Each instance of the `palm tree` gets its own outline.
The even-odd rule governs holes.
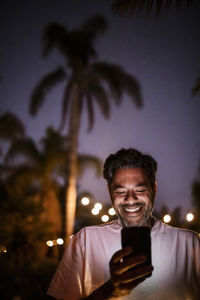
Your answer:
[[[169,0],[142,0],[144,1],[138,0],[115,0],[112,5],[112,10],[114,14],[123,15],[127,14],[132,15],[136,14],[137,15],[144,14],[148,15],[153,12],[157,17],[161,14],[162,10],[167,11],[173,6],[179,9],[186,3],[187,6],[190,6],[193,1],[194,0],[173,0],[175,1]]]
[[[66,233],[67,239],[73,232],[76,203],[76,195],[77,159],[78,139],[83,101],[85,101],[87,106],[89,121],[88,132],[92,129],[94,122],[94,101],[96,101],[104,117],[108,118],[110,114],[110,108],[108,91],[107,86],[116,104],[120,104],[122,95],[125,91],[130,96],[134,103],[139,109],[142,105],[142,98],[139,84],[136,78],[124,71],[120,66],[103,62],[94,61],[97,55],[94,45],[94,40],[98,34],[105,32],[107,25],[106,20],[101,16],[95,16],[83,23],[79,30],[74,30],[70,31],[63,26],[57,23],[52,23],[46,26],[43,37],[44,47],[44,56],[47,56],[53,48],[57,48],[60,53],[64,56],[66,63],[63,67],[59,67],[54,71],[42,78],[33,91],[31,98],[30,111],[31,115],[36,115],[38,109],[42,106],[46,93],[54,86],[65,79],[67,75],[67,71],[70,72],[63,92],[62,113],[61,124],[60,129],[63,129],[69,108],[70,110],[69,118],[68,141],[68,149],[67,153],[68,161],[67,165],[66,194]]]
[[[200,162],[199,160],[198,174],[198,178],[195,179],[192,184],[192,192],[193,204],[195,211],[195,220],[196,226],[195,231],[196,229],[199,233],[200,231],[200,227],[199,223],[200,215]]]
[[[0,116],[0,140],[7,141],[12,141],[18,138],[20,138],[24,136],[25,132],[25,128],[21,120],[14,114],[10,112],[7,112]],[[2,153],[2,149],[0,147],[0,154]]]
[[[52,225],[52,235],[57,235],[61,233],[62,224],[63,222],[62,217],[62,213],[60,210],[60,204],[58,198],[58,193],[61,187],[60,181],[66,182],[67,170],[66,171],[67,159],[66,153],[67,151],[67,138],[54,130],[53,128],[49,127],[46,132],[46,136],[41,139],[42,150],[38,148],[32,139],[26,137],[12,143],[5,157],[5,161],[7,165],[11,175],[7,176],[9,179],[9,183],[13,186],[12,191],[13,195],[17,194],[21,197],[20,191],[24,190],[26,186],[32,186],[32,189],[35,190],[38,202],[42,203],[44,210],[43,218]],[[77,163],[78,175],[81,177],[87,167],[91,167],[96,171],[96,175],[99,176],[101,169],[101,162],[96,156],[85,154],[78,155]],[[18,161],[23,155],[23,162],[19,164],[15,165],[15,161]],[[9,168],[10,163],[13,167]]]

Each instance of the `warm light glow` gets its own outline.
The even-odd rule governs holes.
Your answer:
[[[109,211],[108,211],[111,216],[115,215],[116,213],[114,209],[115,208],[110,208]]]
[[[110,218],[106,215],[103,215],[101,218],[101,219],[103,222],[107,222],[109,219]]]
[[[47,246],[52,247],[53,245],[53,241],[50,240],[46,242]]]
[[[62,245],[64,242],[65,241],[61,238],[59,238],[58,237],[57,242],[58,245]]]
[[[186,220],[189,222],[190,222],[194,219],[194,215],[192,213],[188,213],[186,216]]]
[[[94,207],[91,211],[92,214],[94,215],[98,215],[99,214],[99,210],[95,208]]]
[[[5,246],[0,246],[0,253],[7,253],[7,250]]]
[[[169,223],[171,220],[171,216],[167,214],[167,215],[164,216],[163,219],[165,223]]]
[[[100,203],[96,203],[94,206],[95,209],[100,210],[102,209],[102,204]]]
[[[89,204],[90,203],[90,199],[87,197],[83,197],[81,200],[82,205],[86,205],[85,206]]]

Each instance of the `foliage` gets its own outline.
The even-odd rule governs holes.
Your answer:
[[[43,275],[49,267],[49,275],[37,282],[37,277],[41,276],[42,272],[41,267],[39,263],[46,250],[45,242],[49,234],[49,226],[42,217],[43,208],[40,202],[37,202],[34,196],[34,192],[29,185],[25,187],[21,185],[16,188],[18,181],[11,181],[7,180],[0,183],[0,193],[1,195],[0,202],[0,265],[1,265],[0,280],[1,299],[13,299],[17,296],[24,300],[29,299],[44,299],[42,296],[44,286],[48,284],[55,268],[53,268],[53,262],[47,262],[43,269]],[[12,192],[14,188],[15,193]]]
[[[196,229],[199,233],[200,231],[200,221],[199,223],[200,217],[200,161],[199,163],[198,178],[195,179],[192,184],[192,193],[193,201],[193,205],[195,209],[195,213],[196,219],[195,217],[196,222],[195,231]]]
[[[59,234],[62,230],[61,226],[56,227],[56,224],[61,220],[62,216],[60,209],[61,202],[59,198],[63,187],[60,182],[60,178],[66,178],[65,167],[67,163],[67,138],[50,127],[46,130],[46,135],[42,138],[39,147],[30,137],[25,137],[14,139],[11,143],[8,149],[3,162],[0,167],[0,233],[0,263],[1,267],[0,278],[0,288],[1,292],[0,299],[20,299],[24,300],[29,299],[50,299],[45,294],[51,278],[55,270],[58,258],[54,250],[58,250],[57,254],[61,254],[62,246],[58,249],[47,249],[46,240],[57,238]],[[97,157],[81,154],[78,161],[80,172],[81,176],[86,168],[91,165],[96,171],[98,176],[101,166],[101,162]],[[57,212],[55,207],[59,207]]]
[[[130,15],[140,15],[145,14],[148,16],[154,12],[156,17],[160,16],[161,12],[163,11],[167,11],[173,6],[179,9],[185,4],[189,6],[192,4],[193,0],[173,0],[175,1],[169,0],[142,0],[144,1],[138,0],[115,0],[112,5],[112,10],[114,14],[123,15],[127,14]]]
[[[88,113],[88,131],[92,130],[94,123],[94,102],[98,105],[102,115],[107,119],[110,115],[110,97],[109,92],[118,105],[123,93],[127,93],[139,109],[142,105],[141,89],[137,79],[117,65],[96,61],[97,56],[97,52],[94,46],[94,41],[99,34],[104,33],[107,28],[107,22],[103,16],[97,15],[86,20],[78,29],[70,31],[62,25],[58,23],[50,23],[45,27],[43,35],[43,56],[48,56],[52,50],[57,49],[65,60],[65,64],[43,77],[36,86],[32,93],[30,105],[30,114],[35,115],[43,103],[47,92],[56,84],[66,79],[62,100],[62,113],[60,126],[60,130],[64,129],[66,122],[66,118],[69,118],[68,135],[68,162],[65,169],[66,177],[66,200],[65,204],[66,235],[68,239],[73,232],[76,206],[76,198],[77,168],[78,140],[83,104],[86,105]]]
[[[200,91],[200,78],[197,78],[197,80],[196,84],[193,88],[192,91],[192,95],[193,97],[197,95]]]
[[[24,125],[20,119],[14,114],[10,112],[7,112],[0,116],[0,141],[12,141],[22,137],[25,135],[25,129]],[[0,146],[0,155],[2,155],[2,150]]]

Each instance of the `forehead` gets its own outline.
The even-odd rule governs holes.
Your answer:
[[[128,169],[120,169],[116,170],[112,180],[111,186],[113,184],[118,184],[122,185],[127,183],[138,184],[149,184],[149,181],[145,171],[143,168],[132,168]]]

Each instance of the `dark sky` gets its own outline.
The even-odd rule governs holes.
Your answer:
[[[142,87],[144,106],[141,110],[137,110],[127,96],[123,97],[122,106],[116,107],[112,101],[112,113],[109,121],[105,121],[96,108],[96,122],[92,133],[87,134],[87,114],[83,111],[79,148],[79,152],[97,155],[104,160],[108,155],[122,147],[134,147],[149,154],[153,155],[158,162],[158,184],[157,207],[164,203],[172,209],[179,205],[183,206],[183,212],[191,209],[191,183],[197,175],[198,164],[200,156],[200,94],[192,99],[191,90],[200,74],[200,6],[199,1],[194,1],[193,7],[177,12],[174,8],[167,15],[162,14],[159,19],[136,17],[120,17],[112,15],[110,8],[111,1],[87,1],[77,0],[71,1],[41,0],[2,0],[0,4],[0,52],[1,66],[0,71],[2,78],[0,86],[1,94],[0,110],[1,114],[9,110],[17,114],[24,122],[27,128],[27,134],[37,141],[44,135],[45,128],[51,124],[58,129],[61,113],[61,101],[63,88],[62,84],[56,87],[46,98],[46,103],[34,119],[28,113],[30,95],[33,88],[42,76],[51,71],[64,62],[62,57],[55,52],[46,59],[42,58],[41,32],[46,24],[53,21],[57,21],[71,29],[77,27],[87,18],[96,14],[102,14],[107,18],[109,25],[108,31],[96,40],[96,48],[99,54],[98,59],[119,64],[138,79]],[[95,196],[96,200],[104,202],[109,199],[103,179],[95,179],[93,171],[88,171],[80,182],[78,190],[90,190]]]

